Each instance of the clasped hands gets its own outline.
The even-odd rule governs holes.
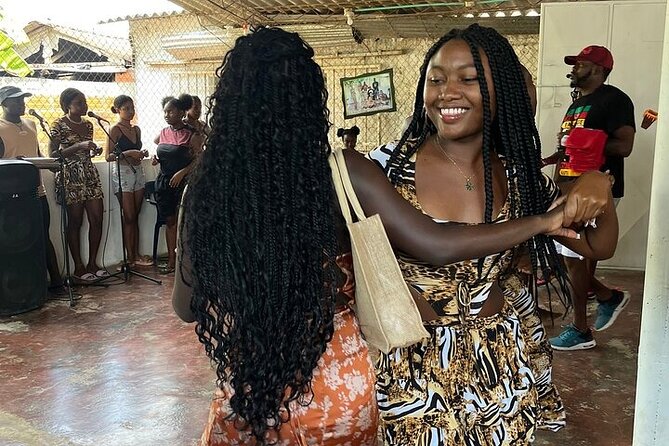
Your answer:
[[[78,142],[76,146],[78,152],[85,153],[91,157],[97,156],[102,153],[102,148],[97,146],[93,141],[89,140],[85,141]]]
[[[592,224],[597,217],[603,214],[610,200],[612,200],[611,189],[613,182],[613,177],[607,173],[591,171],[583,174],[573,183],[569,185],[569,190],[554,202],[544,216],[546,220],[547,228],[544,233],[548,235],[572,238],[580,238],[576,230],[588,224]]]
[[[136,149],[132,149],[123,152],[124,156],[132,159],[138,162],[145,158],[149,156],[148,150],[144,149],[145,150]]]
[[[135,166],[139,165],[142,159],[147,158],[149,154],[148,150],[144,149],[145,150],[135,149],[131,149],[120,152],[122,153],[121,158],[124,159],[131,164]],[[109,154],[107,158],[108,161],[116,161],[117,157],[116,153],[114,152]]]

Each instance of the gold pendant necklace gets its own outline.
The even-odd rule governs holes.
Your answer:
[[[465,184],[464,186],[467,191],[474,191],[475,187],[472,181],[473,178],[475,178],[476,174],[473,174],[469,176],[465,175],[461,168],[458,165],[454,159],[450,156],[448,154],[443,147],[440,141],[439,134],[435,134],[436,138],[438,147],[443,155],[455,166],[461,175],[465,180]]]

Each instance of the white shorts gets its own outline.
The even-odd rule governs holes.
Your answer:
[[[134,169],[134,173],[130,166],[126,164],[120,164],[120,174],[122,190],[124,193],[129,192],[129,193],[144,189],[146,181],[144,172],[141,164],[136,166],[132,166]],[[116,164],[112,164],[112,179],[114,186],[114,190],[117,194],[119,190],[118,178],[116,170]]]
[[[579,254],[556,241],[554,241],[555,246],[558,254],[564,256],[564,257],[575,258],[579,258],[577,259],[582,260],[585,258]]]
[[[584,257],[572,250],[568,248],[556,241],[554,241],[556,247],[557,253],[566,257],[573,258],[577,258],[583,261]],[[614,198],[613,201],[616,208],[621,200],[620,198]]]

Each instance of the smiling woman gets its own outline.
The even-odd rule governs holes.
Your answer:
[[[555,430],[564,425],[564,408],[551,380],[550,355],[532,295],[523,288],[517,276],[517,256],[524,248],[530,252],[532,270],[553,268],[565,292],[565,274],[550,237],[539,235],[520,246],[439,267],[432,266],[404,252],[397,257],[405,279],[429,304],[437,317],[425,323],[432,339],[382,355],[377,366],[377,395],[386,445],[525,445],[531,443],[537,426]],[[477,225],[483,223],[501,223],[544,212],[560,194],[554,183],[540,172],[540,148],[531,102],[518,59],[508,41],[493,29],[473,25],[464,30],[453,30],[430,47],[421,69],[412,119],[399,142],[376,148],[368,155],[381,167],[400,194],[415,207],[442,224]],[[603,187],[609,220],[598,220],[600,240],[589,245],[593,233],[586,230],[584,240],[568,242],[574,249],[586,251],[596,245],[608,254],[617,237],[617,224],[606,176],[598,172],[580,180],[588,187]]]
[[[440,138],[446,140],[461,141],[469,137],[480,138],[483,127],[483,102],[476,69],[467,43],[462,40],[451,40],[444,44],[430,61],[423,90],[423,94],[426,112],[429,119],[439,129],[436,134],[437,148],[442,148]],[[486,71],[486,81],[490,95],[491,107],[493,111],[495,101],[489,71]],[[482,58],[487,64],[487,57],[482,53]],[[469,153],[473,154],[471,150],[464,149]],[[445,155],[449,157],[446,151],[442,150]],[[450,151],[456,150],[453,146]],[[481,157],[479,152],[479,162]]]

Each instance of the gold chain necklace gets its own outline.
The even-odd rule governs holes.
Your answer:
[[[465,180],[465,189],[468,191],[474,191],[475,187],[472,181],[476,176],[476,173],[469,176],[465,175],[465,174],[452,157],[448,155],[446,151],[443,147],[440,141],[439,135],[437,133],[436,138],[438,147],[443,154],[457,169],[461,175]]]

